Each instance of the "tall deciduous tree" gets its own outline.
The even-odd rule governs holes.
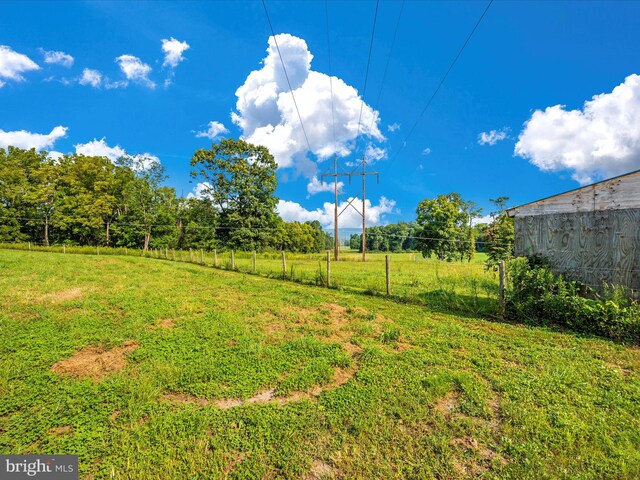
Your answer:
[[[457,259],[471,258],[475,249],[473,233],[471,226],[471,218],[475,210],[473,204],[462,199],[458,193],[439,195],[434,199],[426,199],[419,203],[417,210],[417,222],[420,227],[419,236],[417,247],[425,257],[435,255],[438,259],[450,261]]]
[[[212,145],[211,149],[201,149],[196,151],[191,161],[191,165],[198,168],[191,175],[199,179],[202,185],[202,198],[210,202],[218,212],[217,236],[223,246],[230,248],[247,250],[260,249],[269,244],[269,237],[273,235],[277,217],[275,210],[278,200],[274,193],[277,185],[276,174],[277,165],[273,157],[265,147],[250,144],[242,140],[226,139]]]

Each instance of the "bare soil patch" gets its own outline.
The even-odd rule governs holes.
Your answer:
[[[125,342],[122,346],[107,350],[101,347],[89,346],[84,347],[76,352],[73,356],[67,359],[58,361],[51,367],[51,371],[60,375],[64,375],[76,378],[88,378],[98,381],[121,370],[126,367],[127,363],[125,355],[130,352],[136,349],[140,346],[137,342],[130,340]]]
[[[42,300],[48,303],[59,304],[71,301],[80,299],[84,297],[84,290],[80,287],[74,287],[76,288],[67,289],[55,292],[47,293],[42,296]]]
[[[311,468],[306,476],[302,477],[306,480],[319,480],[332,477],[334,473],[333,469],[330,465],[325,462],[317,459],[312,462]]]
[[[159,328],[165,329],[169,329],[173,328],[175,324],[175,320],[172,318],[162,318],[157,321],[156,326]]]
[[[438,412],[442,414],[445,418],[449,418],[458,408],[460,402],[460,398],[459,393],[454,391],[449,393],[437,402],[434,408]]]
[[[49,429],[49,434],[53,435],[57,437],[60,437],[70,433],[71,431],[71,427],[69,426],[60,426],[58,427],[54,427]]]

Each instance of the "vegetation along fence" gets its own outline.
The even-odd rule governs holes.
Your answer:
[[[165,248],[144,250],[121,247],[116,248],[110,247],[55,245],[48,246],[32,243],[0,244],[1,248],[73,254],[134,256],[171,261],[198,264],[209,267],[286,280],[311,285],[375,295],[388,295],[398,300],[427,306],[437,310],[489,315],[498,315],[501,311],[500,300],[502,296],[500,286],[504,286],[504,277],[491,270],[487,270],[484,264],[486,256],[480,253],[469,262],[448,262],[424,257],[419,253],[408,252],[398,253],[371,253],[367,255],[367,262],[363,262],[360,253],[350,251],[342,253],[339,261],[334,261],[328,252],[316,254],[306,254],[283,252],[248,252],[193,249],[185,250]]]

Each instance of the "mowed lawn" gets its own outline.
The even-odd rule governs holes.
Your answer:
[[[139,257],[93,256],[0,250],[0,453],[73,453],[79,455],[81,478],[208,478],[533,478],[640,478],[640,349],[593,337],[430,312],[429,308],[189,264]]]

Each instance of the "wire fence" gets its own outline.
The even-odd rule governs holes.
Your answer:
[[[115,255],[125,257],[141,257],[157,260],[200,265],[206,267],[283,280],[315,286],[377,296],[387,296],[396,300],[440,310],[478,314],[493,316],[500,313],[500,298],[499,279],[496,273],[485,268],[482,257],[469,262],[448,262],[424,257],[419,253],[369,253],[363,262],[361,254],[353,251],[342,252],[339,261],[335,261],[327,252],[309,254],[293,253],[281,251],[255,252],[160,248],[146,250],[121,247],[50,245],[29,242],[25,243],[0,243],[0,248],[64,254],[99,255]]]

